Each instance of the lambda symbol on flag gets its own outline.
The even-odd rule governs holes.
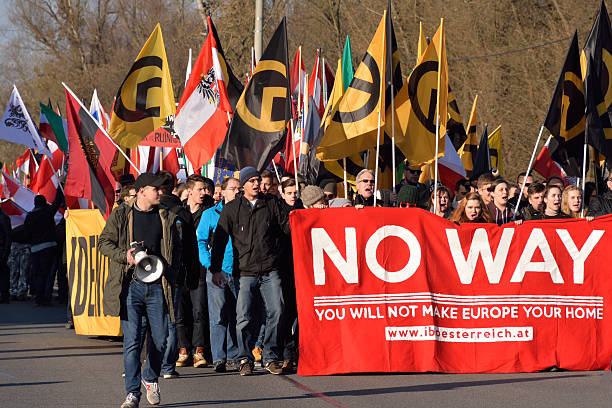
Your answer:
[[[368,52],[363,58],[363,63],[368,69],[372,78],[372,82],[369,82],[355,76],[350,84],[349,88],[353,88],[365,93],[369,94],[369,97],[363,106],[351,112],[345,112],[338,110],[334,116],[332,121],[343,123],[357,122],[366,118],[376,109],[380,98],[380,72],[375,60]]]
[[[156,76],[139,83],[136,85],[137,91],[134,111],[129,109],[124,105],[120,91],[116,100],[114,112],[118,117],[127,122],[137,122],[148,117],[160,117],[160,106],[156,106],[147,108],[147,99],[148,93],[151,88],[161,88],[162,84],[162,76]],[[156,67],[162,72],[163,60],[157,56],[145,56],[135,62],[122,84],[120,90],[124,88],[125,83],[129,80],[131,74],[138,70],[150,67]]]
[[[578,77],[575,73],[569,71],[565,72],[563,87],[564,88],[562,110],[561,118],[565,118],[565,123],[561,123],[561,133],[567,141],[583,133],[585,126],[584,101],[576,105],[577,100],[566,96],[569,95],[583,94],[582,87],[582,79]]]
[[[261,94],[261,113],[255,114],[250,111],[246,103],[237,103],[236,110],[241,118],[248,126],[261,132],[281,132],[285,127],[285,107],[288,96],[286,82],[287,84],[286,67],[282,62],[274,60],[261,60],[258,64],[257,69],[250,81],[253,82],[254,90],[255,95]],[[240,98],[244,101],[244,93]]]
[[[435,134],[436,130],[435,122],[436,122],[435,114],[437,99],[437,89],[431,88],[430,95],[429,105],[426,116],[421,106],[421,101],[419,101],[417,89],[421,86],[420,82],[428,73],[432,73],[437,76],[438,66],[438,61],[425,61],[415,67],[410,77],[408,85],[409,87],[409,92],[408,94],[413,111],[419,121],[430,133]],[[425,81],[424,84],[432,84],[437,87],[437,79],[433,81]],[[441,118],[440,120],[446,120],[446,118]]]

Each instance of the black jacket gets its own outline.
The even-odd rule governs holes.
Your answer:
[[[586,215],[596,217],[606,215],[612,213],[612,191],[608,190],[601,195],[594,197],[590,200],[589,207]]]
[[[531,204],[529,204],[521,210],[520,211],[521,217],[525,220],[541,219],[541,213],[531,206]]]
[[[182,258],[182,263],[176,280],[177,284],[184,285],[191,289],[195,289],[198,287],[200,274],[200,267],[197,244],[196,231],[190,211],[184,207],[179,197],[172,194],[163,194],[160,199],[160,207],[176,214],[178,220],[181,224],[181,237],[183,255]]]
[[[33,245],[49,242],[56,242],[55,223],[54,218],[57,211],[64,201],[64,196],[61,191],[61,189],[58,189],[55,199],[51,205],[45,204],[39,207],[35,207],[26,217],[24,223],[26,235],[30,244]]]
[[[260,194],[253,208],[243,194],[238,195],[234,200],[224,205],[218,224],[214,234],[211,256],[211,272],[217,272],[222,270],[222,263],[228,238],[231,237],[235,253],[237,257],[238,276],[259,276],[277,268],[281,265],[281,248],[279,242],[285,236],[290,234],[290,230],[287,215],[281,210],[279,200],[273,196]]]

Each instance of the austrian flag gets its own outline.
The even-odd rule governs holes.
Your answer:
[[[193,67],[176,112],[174,127],[184,148],[185,154],[195,168],[200,168],[210,161],[217,149],[223,141],[226,135],[232,110],[228,96],[226,85],[227,78],[221,65],[220,58],[225,66],[225,60],[219,50],[218,44],[211,18],[208,16],[209,30],[208,35],[204,45]]]

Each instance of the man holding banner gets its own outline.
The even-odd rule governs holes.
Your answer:
[[[114,316],[120,315],[124,340],[123,345],[125,380],[127,396],[121,408],[131,408],[138,407],[141,395],[140,386],[141,380],[147,391],[147,399],[152,405],[160,404],[160,395],[157,381],[160,374],[162,361],[166,346],[168,319],[174,320],[174,306],[172,301],[175,288],[175,283],[181,261],[182,247],[180,239],[180,230],[181,224],[174,213],[159,207],[161,179],[151,173],[142,173],[135,182],[137,193],[136,198],[125,202],[113,210],[99,238],[98,247],[99,251],[110,259],[110,270],[105,288],[104,305],[105,313]],[[148,255],[154,255],[162,259],[163,269],[161,277],[151,282],[135,273],[136,261],[134,257],[135,249],[130,247],[132,242],[140,242],[145,248]],[[147,349],[146,366],[141,377],[141,364],[140,357],[147,328],[142,326],[145,318],[152,338]]]

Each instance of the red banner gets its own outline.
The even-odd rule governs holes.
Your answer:
[[[172,136],[172,134],[166,130],[162,128],[158,128],[145,137],[139,144],[141,146],[164,147],[170,147],[181,148],[181,145],[179,139]]]
[[[554,367],[572,370],[590,370],[609,369],[612,352],[611,318],[612,284],[608,267],[612,262],[612,215],[590,222],[579,220],[553,220],[498,227],[493,224],[455,224],[419,209],[342,208],[337,209],[293,211],[291,217],[300,336],[299,375],[318,375],[359,372],[532,372]]]

